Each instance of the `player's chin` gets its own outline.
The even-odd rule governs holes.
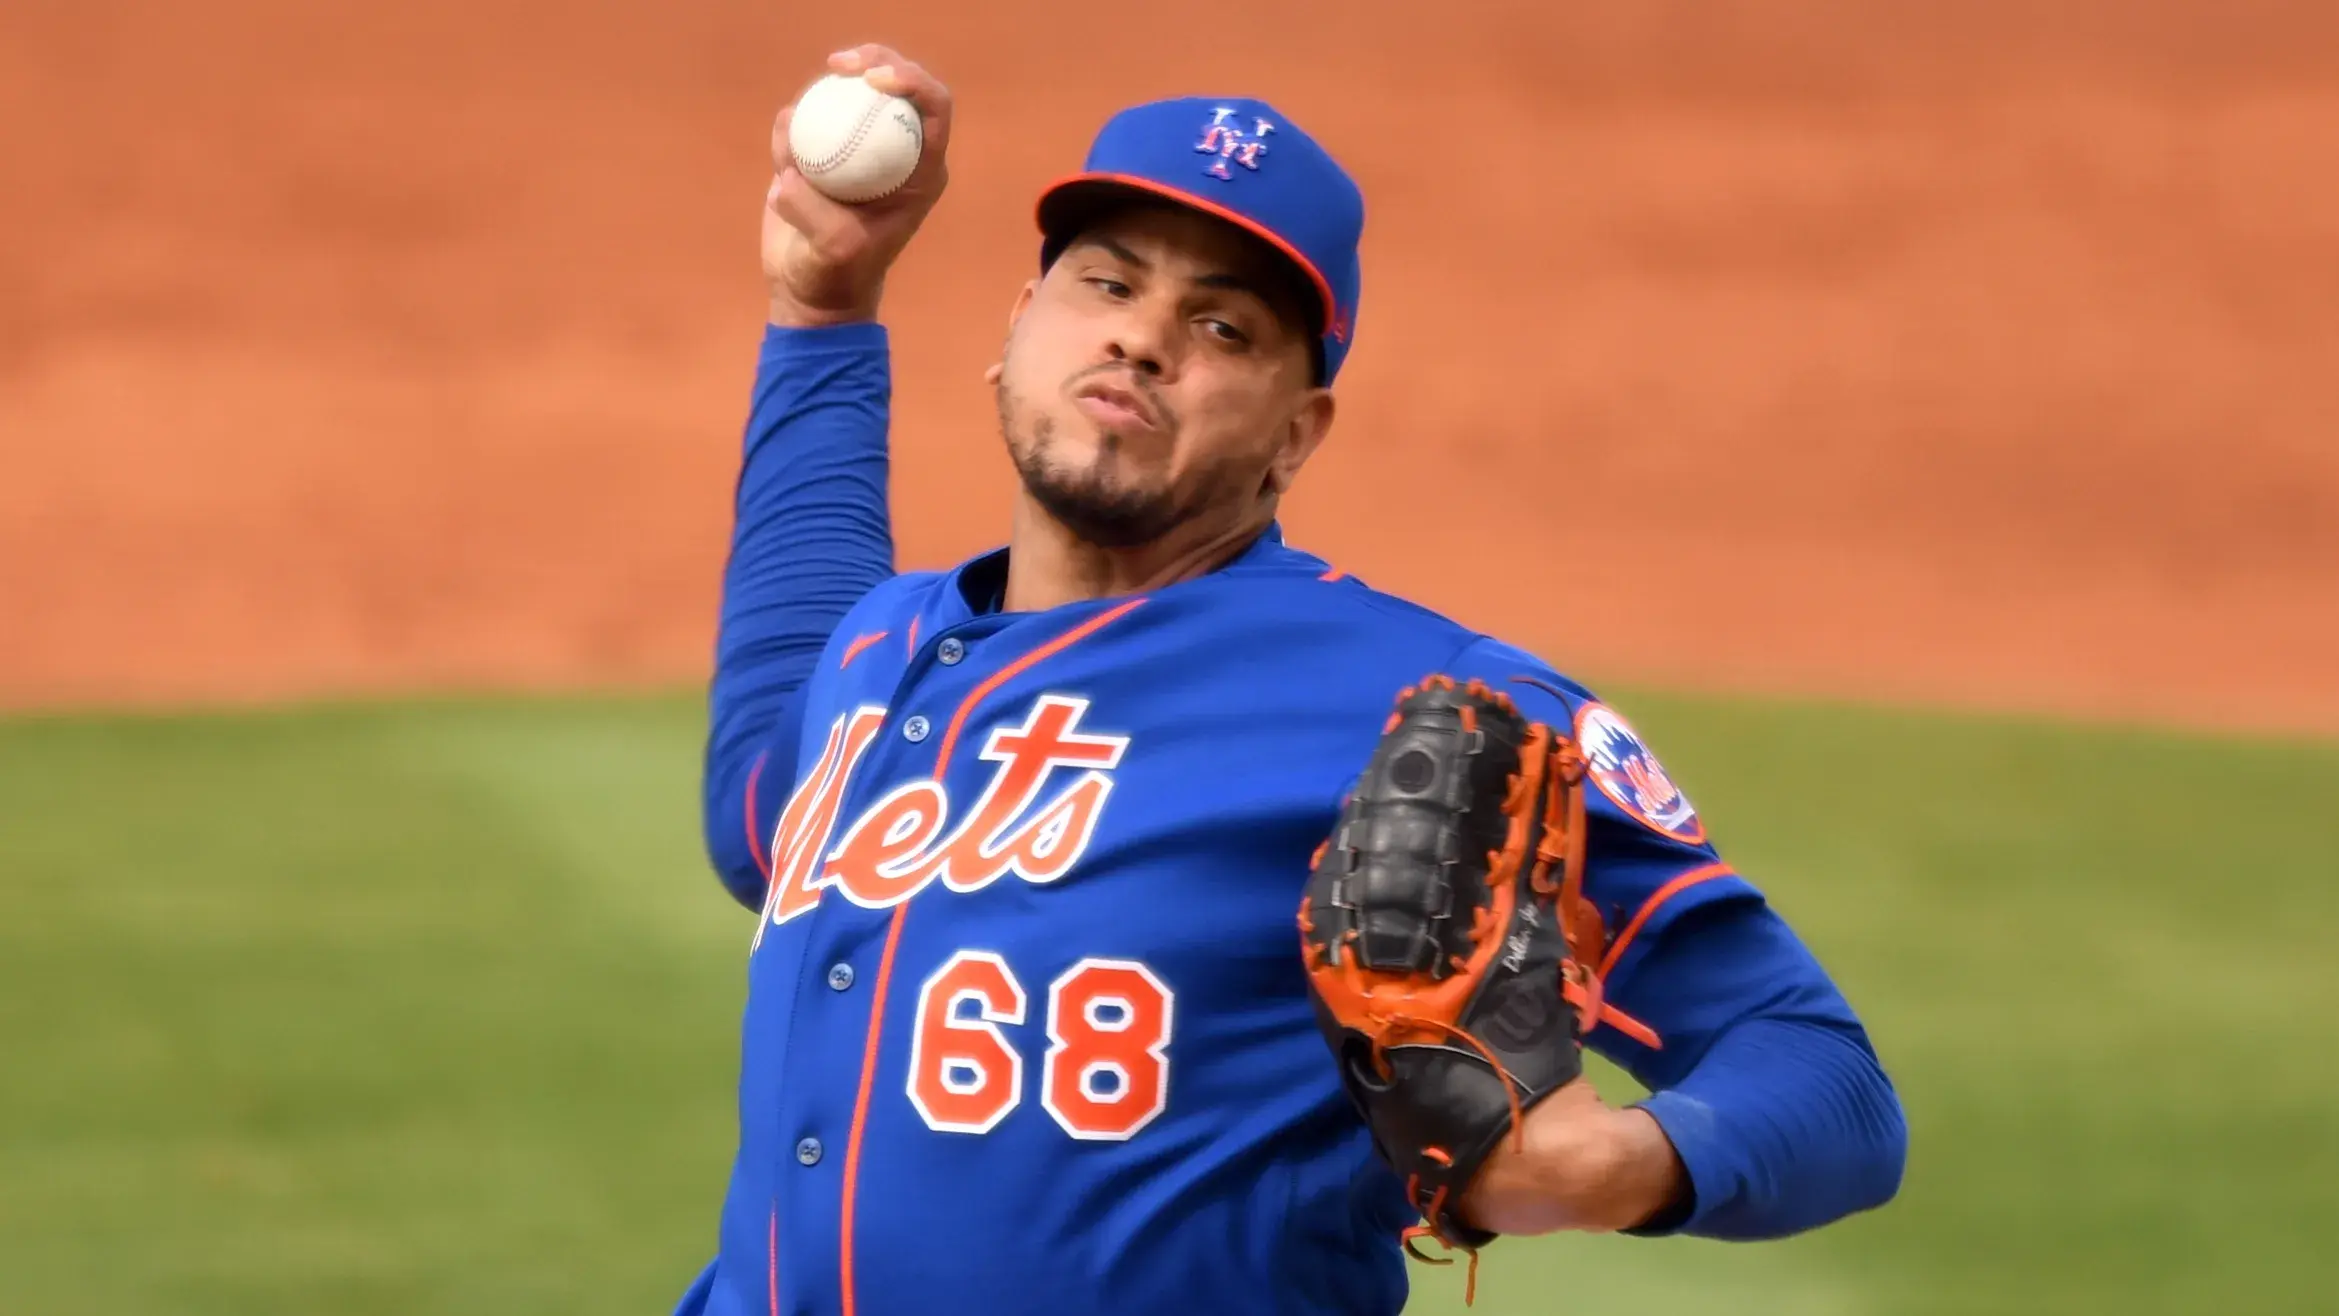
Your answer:
[[[1179,519],[1179,505],[1168,489],[1157,482],[1137,483],[1115,478],[1107,468],[1117,464],[1109,462],[1074,469],[1053,462],[1028,466],[1022,471],[1025,487],[1044,510],[1084,542],[1107,548],[1131,548],[1154,542],[1173,528]]]

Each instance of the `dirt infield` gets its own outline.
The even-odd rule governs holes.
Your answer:
[[[832,46],[869,36],[905,46],[954,82],[963,112],[951,194],[890,290],[897,351],[896,511],[905,563],[940,564],[990,542],[1006,480],[979,378],[1035,251],[1028,202],[1113,107],[1158,93],[1257,89],[1348,158],[1369,194],[1365,294],[1340,425],[1289,515],[1294,534],[1368,579],[1500,630],[1587,677],[1944,700],[2339,731],[2339,88],[2339,9],[2317,3],[1473,4],[1365,4],[1165,8],[1160,24],[1039,1],[843,5],[834,19],[795,4],[420,0],[400,6],[19,0],[0,14],[0,195],[0,704],[236,700],[334,691],[691,679],[704,670],[732,459],[759,317],[752,241],[769,115]]]

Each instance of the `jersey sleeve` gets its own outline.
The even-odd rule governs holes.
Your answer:
[[[728,892],[749,909],[761,905],[769,866],[761,847],[791,786],[805,712],[804,687],[838,625],[859,600],[894,574],[894,555],[888,506],[889,342],[882,325],[863,323],[816,329],[767,328],[762,344],[734,500],[734,520],[723,578],[702,777],[702,828],[707,854]]]
[[[781,695],[769,705],[769,733],[754,741],[731,743],[718,752],[711,736],[703,776],[702,824],[706,851],[719,879],[735,901],[752,910],[762,905],[771,868],[767,844],[776,829],[779,809],[791,790],[804,717],[805,692],[800,689]]]

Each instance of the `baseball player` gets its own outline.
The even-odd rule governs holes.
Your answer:
[[[896,52],[870,45],[829,61],[920,107],[927,153],[903,191],[862,207],[825,199],[789,166],[783,111],[762,240],[771,316],[758,363],[722,599],[704,779],[706,844],[730,893],[758,914],[748,959],[735,1159],[713,1259],[678,1308],[711,1316],[1198,1312],[1397,1313],[1408,1295],[1404,1251],[1472,1262],[1497,1236],[1573,1230],[1751,1240],[1791,1235],[1885,1203],[1899,1188],[1906,1136],[1898,1101],[1852,1008],[1754,885],[1722,860],[1690,800],[1623,715],[1534,655],[1370,587],[1284,540],[1276,512],[1335,421],[1335,381],[1358,334],[1360,189],[1303,127],[1263,100],[1207,97],[1134,105],[1105,123],[1081,169],[1037,198],[1037,276],[1013,294],[992,386],[1007,454],[1020,478],[1004,546],[944,571],[896,572],[887,510],[889,343],[878,312],[886,273],[942,194],[952,114],[946,89]],[[1418,472],[1426,516],[1387,534],[1425,537],[1457,504],[1494,517],[1560,514],[1490,470]],[[1621,1063],[1652,1095],[1609,1106],[1580,1077],[1585,1045]]]

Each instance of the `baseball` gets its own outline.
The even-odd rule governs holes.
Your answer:
[[[906,181],[918,163],[923,145],[920,114],[912,101],[880,91],[859,76],[831,75],[814,82],[796,103],[789,127],[789,143],[795,166],[818,191],[840,202],[863,203],[889,196]]]

